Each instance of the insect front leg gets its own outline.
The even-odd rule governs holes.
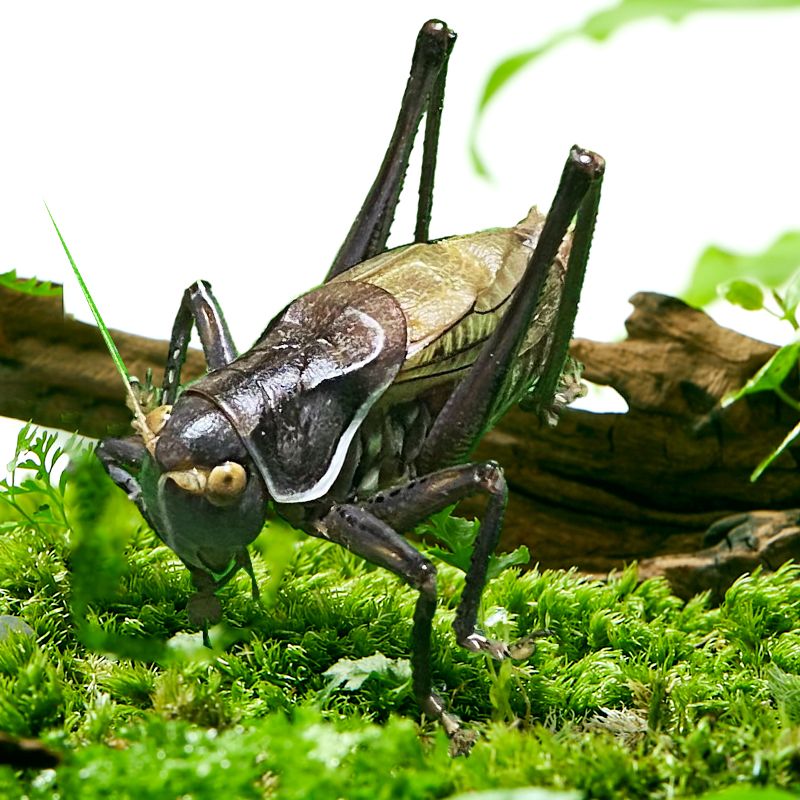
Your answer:
[[[157,437],[167,423],[180,388],[180,378],[193,326],[197,328],[209,370],[215,370],[231,362],[236,356],[236,349],[218,303],[207,282],[197,281],[184,292],[172,330],[162,386],[161,405],[147,413],[144,421],[152,437]],[[95,451],[112,480],[128,494],[152,529],[174,550],[174,543],[169,536],[171,525],[169,519],[160,524],[152,515],[158,516],[160,490],[153,486],[143,492],[144,468],[154,454],[152,443],[149,451],[144,439],[127,438],[102,440]],[[258,599],[258,589],[246,548],[242,548],[235,553],[225,574],[220,577],[210,568],[184,562],[189,569],[196,592],[189,602],[188,610],[191,621],[202,627],[204,643],[208,644],[208,626],[221,619],[221,606],[214,593],[243,568],[251,577],[254,599]]]
[[[96,455],[107,473],[114,483],[126,492],[128,498],[134,502],[139,510],[146,519],[141,486],[133,472],[138,472],[146,455],[146,449],[141,439],[134,437],[126,438],[110,438],[100,441],[95,450]]]
[[[437,598],[435,566],[383,520],[361,505],[345,504],[333,507],[323,519],[308,533],[336,542],[374,564],[394,572],[419,592],[413,620],[411,657],[413,691],[420,707],[425,714],[440,721],[449,736],[455,736],[460,730],[459,719],[445,711],[444,702],[432,689],[431,659],[431,633]]]
[[[240,569],[244,569],[251,581],[252,598],[258,602],[260,598],[260,592],[247,548],[241,548],[236,554],[233,562],[228,571],[216,579],[209,569],[201,569],[185,561],[182,561],[190,573],[195,592],[187,603],[187,613],[191,624],[201,628],[204,646],[210,648],[209,626],[216,624],[222,619],[222,605],[216,593],[234,577]]]
[[[162,404],[171,405],[175,400],[180,387],[180,377],[189,344],[193,324],[197,329],[209,371],[217,369],[228,364],[236,358],[237,351],[219,305],[208,282],[199,280],[185,290],[172,330],[163,381]]]

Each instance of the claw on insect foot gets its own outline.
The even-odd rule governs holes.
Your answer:
[[[509,657],[510,653],[508,645],[504,642],[490,639],[479,633],[475,632],[459,640],[459,644],[466,649],[475,652],[484,652],[499,660]]]
[[[449,753],[451,757],[468,755],[478,738],[478,734],[472,730],[462,727],[461,720],[456,716],[445,711],[443,701],[435,694],[431,694],[419,703],[426,715],[438,719],[450,741]]]

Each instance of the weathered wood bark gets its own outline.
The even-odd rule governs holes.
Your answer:
[[[642,292],[631,299],[634,311],[626,323],[628,339],[610,344],[574,340],[571,353],[585,364],[585,379],[613,387],[627,400],[629,411],[623,414],[596,414],[568,409],[555,429],[546,428],[521,411],[513,411],[484,439],[478,455],[497,458],[504,466],[514,493],[511,503],[514,510],[505,527],[504,545],[527,543],[543,566],[563,566],[568,560],[586,570],[601,572],[637,558],[701,551],[704,531],[717,519],[740,511],[785,509],[800,505],[800,472],[791,451],[785,454],[754,484],[748,479],[755,465],[777,444],[797,421],[797,415],[770,393],[755,396],[720,412],[718,402],[729,391],[740,388],[777,349],[717,325],[707,316],[676,299]]]
[[[800,506],[800,470],[789,451],[755,484],[748,480],[753,467],[797,421],[794,413],[770,394],[757,396],[720,412],[717,404],[724,394],[741,386],[772,354],[775,348],[716,325],[708,316],[672,298],[643,293],[631,298],[634,310],[627,322],[628,339],[608,344],[575,339],[571,353],[586,365],[585,379],[614,387],[629,403],[625,414],[600,414],[568,409],[556,429],[519,410],[510,413],[480,446],[477,457],[497,459],[505,468],[512,491],[502,545],[508,548],[525,542],[542,567],[576,566],[597,574],[641,558],[643,574],[668,574],[681,594],[726,585],[737,571],[761,563],[774,566],[776,547],[731,547],[727,540],[708,550],[702,535],[716,519],[741,512],[782,510]],[[0,288],[0,414],[99,437],[128,430],[130,416],[122,400],[121,383],[95,327],[64,318],[60,298],[32,297]],[[148,367],[161,376],[167,343],[115,332],[115,340],[132,373],[142,376]],[[778,537],[781,555],[797,557],[799,532],[791,514],[770,518],[784,520],[788,534],[770,533],[769,542]],[[186,377],[202,373],[200,352],[192,351]]]
[[[0,416],[31,420],[38,424],[81,433],[93,437],[130,433],[131,414],[125,406],[123,385],[96,327],[65,316],[61,296],[37,297],[0,287]],[[166,358],[167,342],[113,331],[114,340],[131,373],[143,378],[148,368],[160,379]],[[202,354],[198,351],[190,351],[185,376],[196,377],[204,370]]]
[[[760,511],[735,515],[716,522],[704,539],[704,544],[713,545],[693,553],[670,554],[641,560],[639,564],[639,576],[643,579],[655,576],[663,576],[669,581],[673,591],[681,597],[688,598],[702,590],[709,590],[714,601],[721,601],[726,589],[742,574],[752,572],[757,566],[772,571],[791,559],[796,561],[800,552],[800,508],[783,511]]]

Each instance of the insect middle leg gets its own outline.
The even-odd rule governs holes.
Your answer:
[[[440,721],[448,734],[453,737],[460,729],[459,720],[445,711],[444,701],[432,690],[431,657],[431,633],[437,598],[435,566],[388,524],[359,505],[343,504],[332,508],[324,518],[308,533],[337,543],[374,564],[394,572],[419,592],[413,619],[411,657],[413,691],[420,707],[425,714]]]
[[[362,505],[365,509],[397,530],[407,532],[433,514],[472,495],[484,493],[487,497],[487,505],[482,519],[453,626],[458,644],[472,651],[484,651],[498,659],[508,655],[507,645],[487,638],[477,630],[477,617],[482,591],[485,584],[490,558],[496,547],[502,526],[508,491],[503,471],[495,461],[487,461],[453,466],[418,478],[398,487],[378,492]]]
[[[369,561],[396,573],[420,593],[415,610],[412,634],[412,679],[415,694],[423,712],[440,720],[450,736],[459,729],[457,720],[445,712],[443,702],[432,690],[431,655],[431,632],[436,603],[436,571],[434,565],[397,532],[408,531],[428,516],[475,493],[488,494],[488,501],[453,627],[459,644],[473,652],[484,651],[499,659],[508,655],[507,645],[487,638],[476,629],[477,614],[490,556],[497,543],[507,496],[507,488],[502,471],[494,461],[452,467],[377,493],[367,500],[334,506],[310,533],[338,543]]]

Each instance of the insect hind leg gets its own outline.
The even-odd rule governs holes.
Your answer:
[[[525,396],[529,385],[520,385],[515,376],[514,367],[527,331],[540,308],[539,299],[549,269],[567,233],[572,220],[577,216],[572,249],[567,265],[564,296],[558,307],[546,361],[537,368],[539,379],[534,388],[533,404],[540,410],[550,409],[572,330],[596,216],[605,161],[595,153],[573,147],[566,162],[558,188],[543,228],[506,313],[484,345],[466,376],[455,388],[437,417],[423,445],[418,464],[420,470],[427,471],[467,460],[481,437],[513,403]]]
[[[385,249],[406,173],[412,148],[422,117],[426,115],[417,215],[414,241],[427,241],[432,205],[434,176],[448,60],[457,36],[443,22],[434,19],[425,23],[418,35],[409,76],[395,128],[381,166],[358,214],[325,279],[327,281],[354,265],[380,253]]]

